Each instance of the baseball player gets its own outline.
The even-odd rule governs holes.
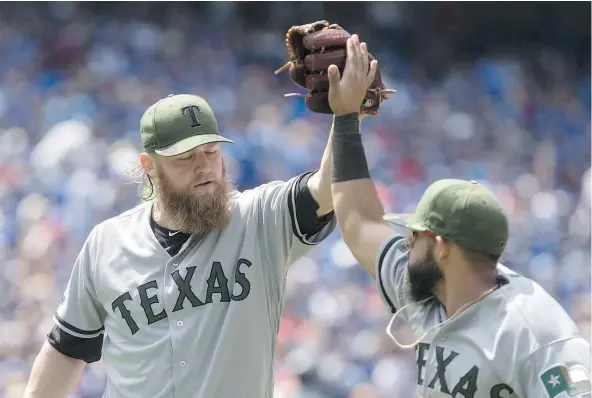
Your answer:
[[[282,310],[287,267],[329,235],[335,226],[330,190],[331,159],[329,146],[318,171],[305,173],[284,182],[275,181],[241,193],[234,190],[226,176],[220,145],[230,141],[220,135],[213,111],[204,99],[195,95],[180,94],[167,97],[148,108],[141,120],[141,137],[144,149],[140,161],[154,189],[155,198],[96,226],[86,240],[75,263],[62,300],[54,316],[55,324],[33,366],[25,397],[64,398],[72,391],[85,365],[103,359],[107,382],[103,398],[259,398],[272,396],[274,355]]]
[[[387,330],[399,347],[416,349],[417,389],[422,397],[552,398],[577,396],[590,392],[590,345],[580,334],[576,325],[558,303],[535,282],[512,271],[497,262],[508,240],[508,223],[506,215],[492,193],[476,182],[450,179],[435,182],[425,192],[413,215],[385,215],[369,173],[359,129],[358,107],[375,75],[376,60],[369,65],[366,45],[353,35],[347,47],[356,54],[359,79],[345,91],[336,68],[330,69],[329,103],[335,115],[333,143],[333,200],[336,216],[345,241],[358,261],[376,280],[382,298],[396,316],[401,316],[413,331],[416,341],[405,345],[395,339],[391,331],[392,319]]]

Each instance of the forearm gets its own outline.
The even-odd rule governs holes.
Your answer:
[[[341,228],[346,232],[357,230],[356,226],[365,221],[382,222],[384,210],[370,176],[358,126],[353,115],[338,118],[334,128],[339,130],[333,134],[332,143],[340,153],[333,163],[332,178],[332,191],[333,203]],[[351,146],[357,147],[357,155],[351,155]]]
[[[334,124],[333,122],[329,135],[328,141],[322,157],[319,169],[308,181],[308,187],[312,195],[319,207],[316,214],[320,217],[329,213],[333,210],[333,204],[331,186],[333,156],[332,145],[332,139],[334,131]]]
[[[39,397],[48,398],[66,398],[73,390],[85,366],[85,362],[67,357],[55,350],[49,343],[45,342],[41,350],[34,363],[28,383],[25,391],[24,398],[35,398]]]
[[[344,240],[357,260],[372,277],[376,275],[376,256],[385,240],[391,236],[392,232],[383,221],[384,211],[369,173],[368,167],[359,131],[359,124],[355,123],[354,115],[349,115],[336,120],[333,141],[333,153],[332,194],[336,217]]]

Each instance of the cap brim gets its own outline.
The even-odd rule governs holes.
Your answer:
[[[417,221],[414,214],[404,214],[388,213],[383,216],[383,220],[402,233],[407,233],[411,231],[426,231],[427,228]]]
[[[216,142],[222,142],[235,143],[231,140],[216,134],[203,134],[186,138],[167,147],[162,149],[155,150],[155,154],[156,153],[162,156],[173,156],[181,154],[193,149],[201,145]]]

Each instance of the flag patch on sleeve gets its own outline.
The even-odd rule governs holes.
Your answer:
[[[562,365],[556,365],[543,372],[540,376],[540,379],[544,386],[549,398],[553,398],[558,396],[562,393],[566,393],[570,397],[583,393],[590,392],[592,388],[590,380],[585,369],[580,366],[576,366],[569,368]]]

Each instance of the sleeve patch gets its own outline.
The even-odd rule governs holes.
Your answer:
[[[553,398],[558,396],[562,393],[566,393],[570,397],[589,392],[592,390],[590,379],[588,378],[586,370],[581,366],[575,366],[568,368],[563,365],[556,365],[541,373],[539,377],[546,391],[549,398]]]

